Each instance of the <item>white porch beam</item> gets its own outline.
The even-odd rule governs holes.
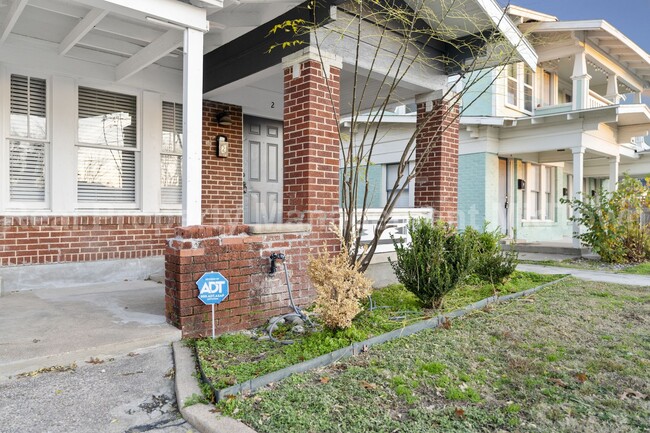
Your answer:
[[[129,77],[165,56],[183,44],[181,33],[177,30],[169,30],[137,53],[117,66],[116,69],[116,80],[121,81]]]
[[[583,147],[572,148],[573,156],[573,195],[572,199],[584,200],[583,191],[584,163],[584,157],[586,149]],[[576,236],[580,234],[580,225],[577,221],[573,221],[573,246],[577,248],[581,248],[581,241]],[[573,210],[573,217],[576,219],[580,218],[581,214],[579,210]]]
[[[193,29],[186,29],[184,33],[183,54],[183,142],[182,175],[182,226],[200,225],[202,220],[202,115],[203,79],[203,33]]]
[[[78,2],[96,8],[104,9],[116,14],[125,16],[138,18],[143,20],[147,17],[151,17],[172,24],[205,32],[209,30],[208,23],[206,19],[206,10],[175,0],[148,0],[144,1],[122,0],[75,0]]]
[[[9,35],[13,29],[18,19],[19,18],[28,2],[28,0],[14,0],[6,16],[1,28],[0,39],[0,44],[4,43]]]
[[[618,78],[634,88],[634,90],[638,90],[640,91],[645,88],[647,83],[635,74],[631,72],[628,68],[615,61],[610,60],[606,55],[596,48],[586,43],[585,47],[585,51],[591,60],[607,71],[611,74],[616,74]]]
[[[98,8],[94,8],[89,12],[84,17],[71,31],[62,41],[59,46],[59,54],[64,55],[73,47],[105,17],[108,13],[108,11]]]

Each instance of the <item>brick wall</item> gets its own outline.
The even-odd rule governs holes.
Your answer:
[[[415,181],[415,207],[431,207],[434,211],[434,219],[440,219],[456,224],[458,208],[458,157],[459,131],[458,106],[448,107],[446,102],[439,100],[427,103],[418,103],[417,108],[417,124],[422,127],[416,139],[416,158],[419,165],[422,160],[422,167]]]
[[[276,275],[269,275],[270,263],[269,257],[272,252],[284,252],[287,256],[287,264],[296,305],[306,305],[314,299],[314,293],[310,290],[306,269],[306,264],[310,247],[314,243],[310,231],[259,235],[249,235],[249,227],[242,225],[225,226],[195,226],[176,229],[176,237],[168,241],[166,252],[166,314],[168,322],[181,329],[184,338],[211,335],[211,306],[203,304],[198,298],[199,290],[195,282],[207,271],[220,271],[229,281],[229,297],[215,308],[217,334],[254,327],[262,324],[271,317],[289,312],[289,302],[283,267],[279,266]]]
[[[337,123],[339,109],[340,77],[340,69],[334,66],[329,66],[329,75],[326,80],[320,62],[313,60],[306,60],[295,66],[299,71],[298,77],[294,75],[293,66],[284,69],[284,178],[283,217],[285,223],[311,223],[314,232],[319,234],[320,244],[326,243],[334,249],[338,242],[329,228],[331,222],[338,223],[339,213],[339,141]]]
[[[129,259],[160,255],[164,253],[166,240],[174,234],[174,227],[180,226],[181,220],[178,216],[59,216],[44,217],[22,216],[6,216],[0,218],[0,266],[24,265],[116,259]]]
[[[243,222],[243,117],[241,107],[232,105],[209,101],[203,101],[203,123],[202,176],[202,202],[203,224],[239,224]],[[228,138],[229,146],[229,156],[224,158],[216,156],[216,139],[217,135],[224,135]],[[232,120],[232,125],[226,126],[219,126],[215,119],[219,112],[227,112]]]

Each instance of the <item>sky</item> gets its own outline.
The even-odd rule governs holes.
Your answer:
[[[650,52],[650,0],[510,0],[511,4],[553,15],[564,21],[571,20],[603,19],[607,21],[647,52]],[[503,7],[508,4],[508,0],[498,0]]]

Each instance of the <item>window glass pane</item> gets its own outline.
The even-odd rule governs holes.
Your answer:
[[[526,66],[524,69],[524,84],[531,86],[533,85],[533,70]]]
[[[43,202],[45,199],[45,162],[46,144],[41,142],[34,142],[18,141],[12,140],[9,145],[10,163],[9,167],[10,201],[29,202]]]
[[[538,165],[531,164],[529,167],[529,175],[530,189],[534,191],[539,191],[539,185],[540,187],[539,178],[540,174],[539,167]]]
[[[397,180],[399,164],[386,164],[386,185],[387,197],[393,189],[396,180]],[[406,186],[400,193],[397,199],[395,204],[395,208],[409,208],[409,189],[407,184]],[[398,188],[401,186],[408,171],[408,168],[404,174],[403,172],[402,178],[398,184]]]
[[[507,103],[513,105],[517,105],[518,101],[517,94],[518,88],[517,90],[518,85],[516,80],[508,79],[507,88]]]
[[[94,89],[79,87],[79,114],[78,137],[79,143],[106,146],[135,148],[137,144],[136,115],[136,96],[126,95]]]
[[[509,64],[507,67],[507,73],[508,77],[511,77],[517,79],[517,73],[518,65],[516,64]]]
[[[163,132],[162,151],[165,153],[175,153],[182,154],[182,104],[173,103],[164,101],[162,106],[163,118]]]
[[[533,107],[533,91],[532,87],[524,87],[524,110],[528,111],[532,111]]]
[[[10,136],[21,138],[44,139],[47,137],[46,108],[46,80],[17,75],[11,75],[10,116]]]
[[[182,157],[175,155],[167,155],[163,154],[161,157],[161,200],[163,204],[176,204],[181,203],[182,195],[182,188],[181,184],[182,178]]]
[[[78,171],[77,175],[78,187],[77,197],[79,202],[135,202],[136,163],[135,152],[129,151],[110,149],[79,147],[78,152]]]

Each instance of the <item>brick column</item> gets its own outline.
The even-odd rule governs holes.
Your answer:
[[[421,129],[417,137],[416,148],[416,158],[419,163],[422,159],[422,165],[415,182],[415,207],[433,207],[434,217],[457,225],[458,203],[458,161],[459,127],[458,106],[449,107],[448,102],[441,99],[435,100],[430,100],[418,101],[417,108],[417,124]]]
[[[339,141],[337,125],[339,109],[341,63],[329,57],[324,68],[328,73],[326,77],[323,72],[323,67],[317,55],[307,50],[284,59],[284,164],[283,219],[285,223],[310,223],[317,239],[325,241],[330,245],[336,245],[336,239],[328,229],[330,222],[338,224],[339,204]]]

